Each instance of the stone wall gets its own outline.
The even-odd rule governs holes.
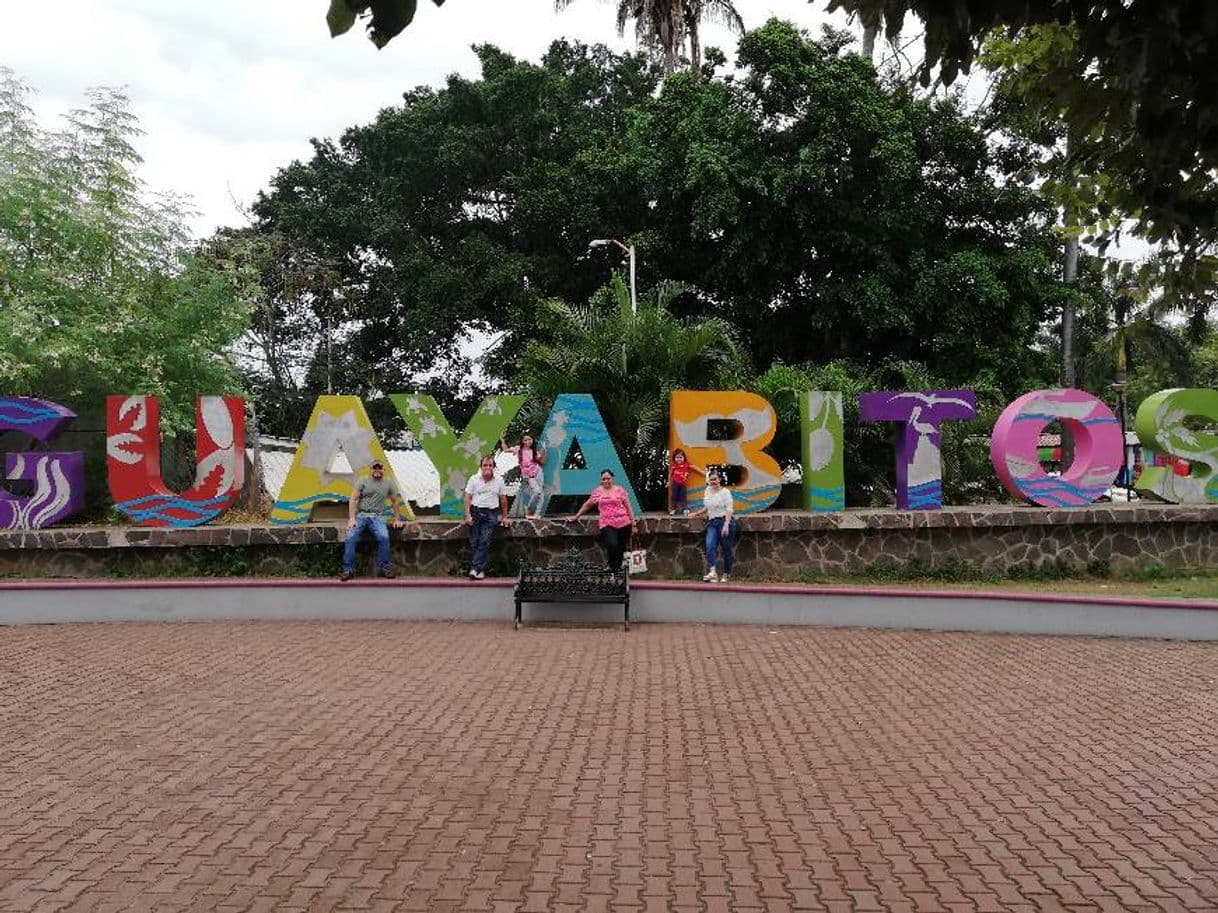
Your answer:
[[[775,511],[744,517],[738,544],[738,575],[781,579],[805,575],[855,574],[881,563],[900,565],[915,560],[930,568],[960,563],[1000,574],[1059,561],[1081,567],[1101,561],[1116,570],[1152,563],[1179,568],[1218,567],[1218,506],[1106,505],[1056,510],[1011,506],[959,507],[932,512],[857,508],[833,515]],[[124,527],[58,527],[35,531],[0,531],[0,576],[12,578],[258,574],[263,576],[336,574],[344,525],[319,523],[292,527],[220,525],[177,530]],[[595,519],[571,523],[553,520],[518,521],[495,541],[491,573],[511,573],[518,561],[547,562],[575,547],[591,560],[600,555],[594,541]],[[425,518],[392,535],[395,568],[405,575],[446,576],[467,568],[466,528],[451,521]],[[645,516],[638,524],[635,542],[648,549],[651,576],[691,576],[701,572],[701,521],[663,516]],[[366,538],[360,552],[366,569],[374,545]]]

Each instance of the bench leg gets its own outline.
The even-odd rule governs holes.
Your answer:
[[[516,599],[515,604],[515,630],[518,631],[521,625],[522,610],[521,601]]]
[[[628,632],[630,629],[629,602],[629,597],[627,597],[624,604],[624,616],[625,614],[624,630]]]

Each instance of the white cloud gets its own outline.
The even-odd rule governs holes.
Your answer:
[[[346,127],[370,121],[380,109],[400,103],[402,93],[422,84],[439,85],[450,72],[477,75],[471,44],[491,42],[518,56],[535,60],[553,40],[563,37],[633,49],[633,36],[617,37],[612,6],[597,0],[581,0],[558,14],[551,0],[449,0],[442,9],[422,0],[415,23],[381,52],[356,31],[331,41],[324,20],[326,0],[210,0],[206,2],[167,2],[163,0],[61,0],[50,12],[44,4],[9,4],[0,36],[0,60],[38,91],[34,108],[49,125],[55,116],[82,104],[85,87],[125,85],[146,134],[137,146],[145,160],[144,176],[152,188],[190,195],[199,213],[192,227],[200,235],[242,219],[231,198],[246,206],[280,166],[310,155],[309,138],[336,136]],[[822,0],[813,5],[804,0],[738,1],[750,28],[776,15],[813,30],[827,20]],[[734,38],[713,29],[703,42],[732,49]]]

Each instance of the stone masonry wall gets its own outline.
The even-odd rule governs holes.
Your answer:
[[[1062,560],[1078,567],[1101,561],[1118,570],[1153,563],[1179,568],[1218,567],[1218,506],[1096,505],[1084,508],[1046,509],[1011,506],[959,507],[934,512],[857,508],[833,515],[778,511],[744,517],[738,543],[738,576],[774,578],[857,573],[881,563],[900,565],[915,560],[929,567],[963,564],[1000,574]],[[221,525],[176,530],[127,527],[56,527],[35,531],[0,531],[0,577],[24,578],[127,576],[174,576],[186,573],[280,575],[337,573],[343,524],[318,523],[292,527]],[[590,561],[598,558],[594,519],[575,523],[546,519],[517,522],[495,540],[491,573],[511,573],[521,559],[544,564],[577,547]],[[443,576],[461,573],[469,565],[465,526],[427,517],[393,534],[393,561],[403,575]],[[636,546],[648,548],[649,577],[689,576],[702,572],[702,521],[665,516],[644,516],[637,526]],[[360,548],[365,571],[374,545],[367,537]]]

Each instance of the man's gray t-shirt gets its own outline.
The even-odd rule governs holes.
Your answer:
[[[387,477],[377,480],[371,477],[364,477],[356,484],[357,506],[357,517],[383,516],[386,502],[391,496],[397,497],[399,493],[395,483]]]

